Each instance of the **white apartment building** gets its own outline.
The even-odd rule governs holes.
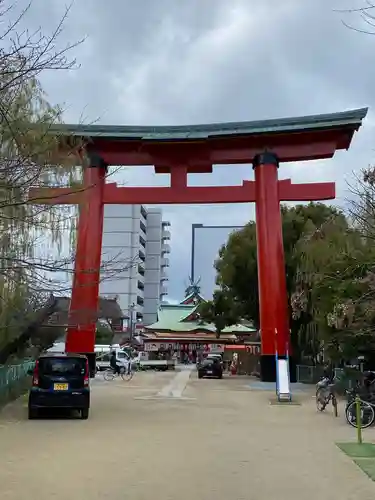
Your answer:
[[[105,205],[102,252],[102,265],[100,289],[99,294],[104,297],[116,297],[124,314],[131,316],[133,309],[138,320],[146,325],[151,324],[157,320],[157,310],[167,293],[167,282],[168,278],[166,269],[169,265],[167,254],[171,251],[168,243],[170,239],[169,222],[163,221],[161,208],[146,208],[141,205]]]

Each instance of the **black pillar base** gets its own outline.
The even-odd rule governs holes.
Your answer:
[[[265,382],[276,382],[276,367],[275,356],[273,355],[261,355],[260,360],[260,372],[261,380]]]
[[[276,357],[273,355],[261,355],[260,360],[260,370],[261,380],[265,382],[276,382]],[[296,383],[296,367],[295,360],[289,356],[289,360],[290,382],[292,383]]]

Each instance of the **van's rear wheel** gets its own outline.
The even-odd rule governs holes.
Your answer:
[[[80,410],[80,415],[82,420],[87,420],[89,416],[89,408],[85,408]]]

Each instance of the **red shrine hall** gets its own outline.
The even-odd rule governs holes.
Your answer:
[[[66,351],[87,354],[92,367],[95,363],[94,348],[99,286],[104,208],[104,204],[176,204],[209,203],[256,203],[256,217],[261,343],[261,376],[264,381],[276,381],[275,355],[289,358],[291,381],[295,380],[295,364],[290,343],[289,317],[280,208],[280,201],[297,201],[329,200],[335,198],[335,186],[334,182],[295,184],[289,179],[278,180],[278,170],[281,163],[332,158],[336,150],[348,149],[355,131],[359,129],[366,114],[367,108],[340,113],[273,120],[188,126],[150,127],[58,125],[49,131],[61,138],[62,151],[68,144],[85,158],[83,185],[78,188],[39,188],[30,190],[29,202],[40,204],[78,204],[80,208],[73,285],[66,344]],[[170,187],[120,187],[113,183],[106,183],[107,167],[153,165],[156,173],[170,173]],[[253,164],[255,181],[245,181],[238,186],[189,187],[187,181],[187,174],[212,173],[213,165],[231,165],[234,169],[236,164]]]

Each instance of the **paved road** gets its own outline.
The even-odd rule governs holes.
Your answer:
[[[60,419],[27,421],[25,403],[21,400],[5,408],[0,415],[0,491],[2,500],[22,500],[26,498],[42,500],[94,500],[131,498],[135,500],[208,500],[263,500],[268,499],[371,500],[375,499],[375,485],[344,455],[335,447],[334,442],[354,437],[354,431],[340,418],[335,420],[331,414],[317,414],[310,394],[299,394],[302,406],[278,407],[269,405],[270,392],[249,389],[248,380],[234,377],[221,380],[197,380],[196,373],[139,373],[130,383],[93,381],[92,412],[88,421]],[[367,431],[366,440],[375,439],[375,429]]]

